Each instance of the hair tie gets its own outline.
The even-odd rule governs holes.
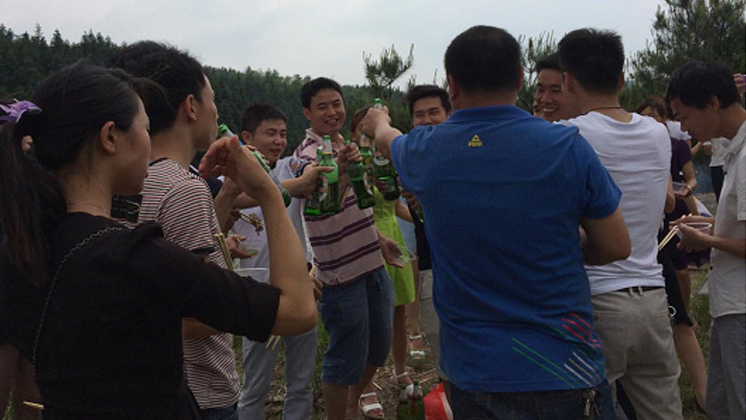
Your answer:
[[[31,115],[37,115],[41,113],[42,109],[29,101],[17,101],[10,104],[0,104],[0,109],[7,114],[5,115],[0,115],[0,121],[13,122],[18,122],[24,114],[28,112]]]

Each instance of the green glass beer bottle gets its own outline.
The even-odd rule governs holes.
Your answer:
[[[425,420],[426,416],[425,415],[424,398],[423,393],[418,381],[413,381],[414,388],[409,402],[410,406],[410,419],[415,420]]]
[[[339,179],[338,168],[333,156],[331,141],[330,137],[327,135],[323,137],[324,147],[320,164],[321,167],[330,167],[334,169],[330,172],[322,172],[320,176],[324,190],[319,197],[321,214],[333,214],[339,212],[340,208],[340,202]]]
[[[313,216],[317,216],[321,214],[320,203],[320,192],[319,190],[322,186],[322,182],[321,178],[319,178],[316,189],[311,194],[310,198],[306,199],[304,211],[305,215]],[[316,162],[320,163],[322,159],[322,154],[323,148],[318,146],[316,153]]]
[[[366,180],[367,176],[366,169],[362,162],[355,162],[353,161],[348,163],[347,170],[352,187],[357,200],[358,208],[363,209],[371,207],[376,203],[371,191],[366,184]],[[348,139],[344,141],[346,145],[350,144],[350,140]]]
[[[251,152],[256,158],[262,167],[269,176],[280,191],[282,195],[284,203],[287,208],[291,202],[291,197],[287,190],[282,185],[278,178],[274,174],[271,170],[262,156],[258,151],[252,150]],[[220,124],[218,132],[218,138],[225,137],[230,137],[234,135],[231,131],[226,124]]]
[[[380,183],[385,184],[385,186],[380,186],[379,188],[385,199],[391,201],[398,199],[400,195],[400,192],[396,173],[393,165],[389,160],[379,153],[375,153],[373,160],[373,174],[375,179]]]
[[[400,398],[397,406],[396,415],[396,420],[412,420],[410,402],[408,398],[402,399]],[[400,385],[400,394],[406,394],[406,385]]]

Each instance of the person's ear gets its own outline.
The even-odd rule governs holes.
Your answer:
[[[247,131],[242,131],[240,136],[242,140],[245,144],[253,144],[252,142],[253,138],[251,133]]]
[[[460,98],[460,88],[458,84],[452,76],[448,74],[447,78],[449,87],[449,97],[452,105],[456,103]]]
[[[100,130],[97,142],[103,151],[108,154],[114,154],[116,151],[116,142],[118,134],[116,128],[114,121],[109,121],[103,125]]]
[[[308,121],[312,120],[311,119],[311,116],[310,109],[304,107],[302,108],[303,114]]]
[[[563,75],[563,92],[573,92],[575,89],[575,81],[574,77],[568,72],[566,71],[562,73]]]
[[[197,117],[196,104],[196,99],[193,94],[189,94],[182,103],[182,108],[188,120],[192,121],[196,121]]]
[[[623,71],[620,75],[620,76],[617,87],[617,91],[619,91],[624,87],[625,83],[625,76]]]

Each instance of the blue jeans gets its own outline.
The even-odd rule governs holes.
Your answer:
[[[451,383],[452,408],[455,420],[476,420],[499,419],[522,420],[557,420],[586,419],[615,420],[610,388],[607,381],[603,380],[600,384],[590,390],[596,390],[595,399],[590,407],[591,416],[586,416],[587,400],[585,394],[589,389],[504,393],[490,393],[463,391]]]
[[[384,365],[388,356],[392,341],[394,302],[394,293],[392,283],[385,269],[382,268],[364,277],[340,286],[324,287],[322,291],[323,295],[319,303],[319,309],[323,323],[329,335],[329,341],[322,363],[322,381],[327,384],[342,386],[350,386],[359,383],[366,364],[379,367]]]
[[[202,420],[238,420],[238,414],[236,410],[236,404],[230,406],[217,408],[201,409],[200,412]]]
[[[313,399],[311,382],[313,377],[316,358],[317,340],[317,330],[315,328],[303,334],[292,336],[286,336],[282,338],[285,350],[285,376],[287,388],[283,409],[283,420],[306,420],[311,418],[312,412]],[[280,348],[268,349],[265,343],[256,342],[243,338],[243,363],[244,381],[239,398],[238,413],[240,420],[265,420],[265,401],[270,388],[270,384],[273,370]]]

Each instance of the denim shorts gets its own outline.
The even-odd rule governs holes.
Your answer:
[[[322,367],[322,382],[338,386],[350,386],[359,383],[365,364],[379,367],[384,365],[390,351],[392,340],[392,329],[394,306],[394,293],[391,281],[384,267],[364,277],[339,286],[323,287],[323,297],[318,304],[323,324],[329,335],[329,342],[323,358]]]

